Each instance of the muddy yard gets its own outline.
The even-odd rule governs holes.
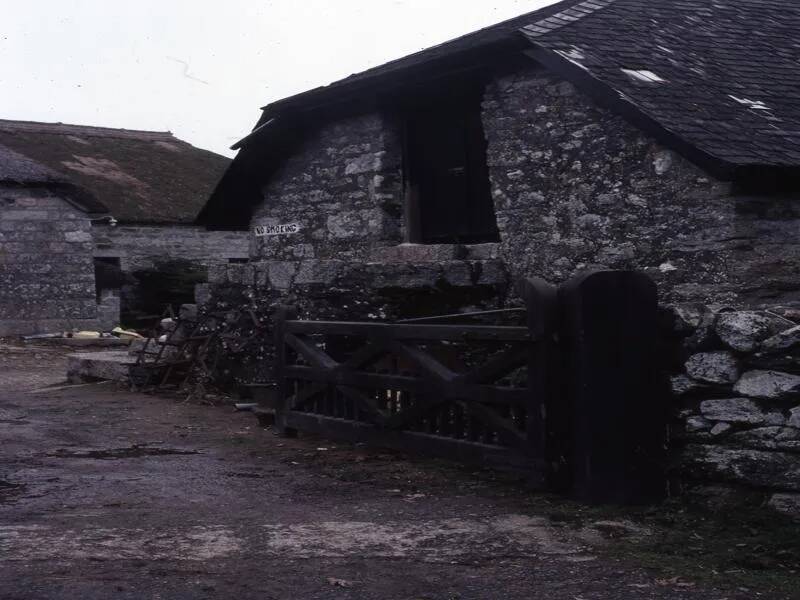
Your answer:
[[[127,392],[110,384],[64,388],[65,352],[3,345],[0,356],[0,599],[192,599],[197,598],[443,600],[646,598],[791,598],[795,566],[791,549],[765,548],[761,554],[784,556],[755,573],[724,559],[735,541],[753,545],[753,529],[735,532],[719,529],[706,517],[688,517],[685,509],[588,510],[557,498],[528,493],[518,483],[445,463],[339,444],[316,438],[282,439],[259,427],[251,414]],[[675,527],[700,538],[698,557],[658,549],[685,546]],[[772,530],[755,532],[772,540]]]

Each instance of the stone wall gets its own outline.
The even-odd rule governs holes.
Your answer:
[[[104,224],[95,224],[92,229],[94,241],[94,257],[119,257],[122,270],[128,272],[152,269],[156,262],[172,259],[180,259],[204,265],[227,263],[231,259],[248,259],[250,252],[250,238],[246,232],[228,231],[208,231],[204,227],[186,226],[141,226],[121,225],[114,227]]]
[[[96,329],[98,325],[92,248],[91,225],[86,215],[52,192],[37,188],[0,187],[0,335],[15,335],[62,331],[74,329]]]
[[[719,182],[679,156],[665,149],[621,118],[603,110],[569,84],[535,67],[497,79],[487,87],[483,106],[492,189],[505,258],[514,275],[534,275],[561,282],[578,271],[598,265],[610,268],[633,268],[644,270],[658,282],[664,300],[677,302],[694,301],[733,303],[783,302],[800,298],[800,194],[790,198],[758,198],[735,196],[730,184]]]
[[[247,344],[230,344],[223,353],[226,357],[217,371],[215,384],[224,386],[270,380],[273,355],[271,327],[276,306],[289,304],[298,308],[300,318],[355,321],[390,320],[499,308],[505,305],[510,292],[508,275],[502,261],[487,259],[389,263],[369,263],[333,260],[271,261],[213,266],[209,274],[210,285],[199,286],[197,300],[204,311],[225,311],[245,308],[253,310],[264,326],[257,339]],[[240,340],[253,336],[253,327],[246,327],[240,332]]]
[[[590,268],[636,268],[656,279],[665,302],[700,301],[742,305],[800,300],[800,196],[776,197],[739,195],[732,184],[720,181],[658,143],[620,117],[602,109],[573,86],[534,66],[496,79],[487,86],[482,107],[492,192],[502,243],[502,254],[514,276],[538,276],[557,282]],[[370,114],[331,123],[310,134],[264,187],[264,201],[255,214],[251,226],[300,224],[297,234],[254,238],[252,252],[255,259],[280,260],[328,259],[374,260],[384,248],[396,247],[404,240],[401,130],[399,117]]]
[[[738,311],[696,305],[673,308],[672,335],[677,342],[672,383],[679,419],[675,432],[675,447],[680,450],[682,472],[695,481],[713,481],[737,485],[759,491],[773,507],[800,515],[800,308],[781,307],[751,311]]]
[[[402,189],[401,172],[402,150],[399,137],[400,128],[378,114],[370,114],[333,123],[323,127],[308,137],[297,152],[292,154],[264,188],[265,201],[256,211],[250,226],[300,224],[301,230],[294,235],[259,237],[254,240],[254,257],[275,260],[326,259],[352,260],[368,259],[375,248],[401,243]]]

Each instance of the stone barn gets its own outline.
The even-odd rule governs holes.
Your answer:
[[[800,506],[800,386],[798,350],[800,287],[800,85],[799,6],[775,0],[567,0],[308,92],[267,105],[253,131],[236,145],[239,152],[202,212],[198,222],[216,230],[250,230],[252,263],[213,269],[206,297],[219,304],[291,302],[311,317],[346,316],[348,320],[434,315],[466,309],[510,306],[516,302],[512,281],[533,275],[557,283],[583,271],[608,268],[641,270],[657,281],[673,351],[663,366],[672,376],[679,439],[689,469],[706,477],[778,492],[771,500],[775,506]]]
[[[73,186],[60,174],[0,144],[0,336],[72,329],[96,329],[100,326],[94,274],[91,219],[105,214],[105,207]]]
[[[800,20],[800,9],[775,2],[657,2],[591,0],[563,2],[331,84],[269,105],[252,133],[238,144],[239,153],[199,219],[213,228],[250,228],[254,240],[252,260],[268,262],[279,285],[298,275],[303,282],[311,270],[331,273],[331,261],[401,264],[483,260],[498,257],[513,276],[538,275],[558,282],[581,270],[599,267],[643,269],[657,279],[665,300],[752,303],[800,299],[798,188],[800,102],[793,30]]]
[[[169,133],[125,130],[83,126],[12,121],[0,121],[0,143],[21,160],[38,165],[38,172],[47,172],[56,181],[91,201],[92,211],[83,217],[92,225],[80,234],[81,244],[89,244],[91,269],[89,285],[95,298],[110,311],[109,322],[119,323],[119,315],[113,316],[117,296],[122,292],[122,308],[126,323],[133,326],[138,315],[162,312],[164,303],[192,302],[194,284],[205,281],[208,265],[247,260],[249,241],[244,233],[212,232],[192,224],[230,161],[226,158],[191,146]],[[8,213],[4,213],[2,225],[6,238],[6,253],[13,235],[18,245],[27,230]],[[53,278],[42,273],[46,279],[37,290],[51,289],[54,294],[41,297],[49,303],[59,303],[60,286],[77,285],[61,276]],[[59,222],[59,214],[51,211],[42,217],[52,222],[41,225],[48,231],[65,231],[69,224]],[[36,251],[74,251],[74,246],[57,246],[66,242],[54,237]],[[36,297],[21,294],[9,300],[22,315],[26,312],[26,302]],[[9,273],[5,276],[17,283],[36,276],[32,273],[20,274]],[[48,327],[14,327],[16,333],[31,333]],[[32,215],[44,207],[29,199],[26,205]],[[80,314],[82,318],[96,309],[90,307]],[[25,191],[26,181],[21,181],[19,190]]]

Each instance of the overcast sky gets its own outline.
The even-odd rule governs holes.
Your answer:
[[[231,155],[228,147],[251,130],[264,104],[332,81],[454,37],[549,4],[551,0],[189,0],[0,0],[0,118],[85,124],[138,129],[167,130],[197,146]]]

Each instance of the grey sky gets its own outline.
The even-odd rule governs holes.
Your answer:
[[[227,147],[250,130],[263,104],[329,82],[479,28],[551,4],[553,0],[493,0],[479,3],[466,0],[138,0],[129,3],[111,0],[0,0],[0,118],[73,123],[170,131],[195,145],[230,155]]]

